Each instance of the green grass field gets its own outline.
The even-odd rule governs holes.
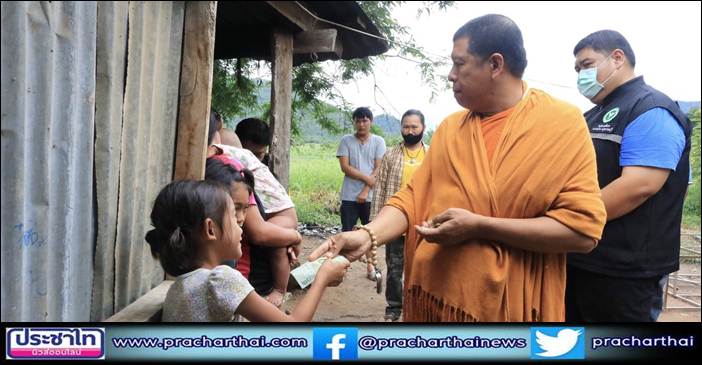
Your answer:
[[[290,194],[297,207],[297,211],[300,222],[307,223],[314,223],[326,226],[340,225],[339,208],[340,204],[339,195],[343,177],[338,161],[335,155],[337,146],[326,144],[305,144],[292,147],[291,156]],[[683,222],[685,227],[689,229],[700,230],[700,128],[698,122],[693,137],[692,154],[694,183],[690,186],[684,210]]]
[[[291,160],[290,183],[289,189],[291,197],[295,203],[300,222],[307,223],[314,223],[326,226],[340,225],[339,209],[340,205],[339,194],[343,178],[343,174],[339,166],[338,160],[335,156],[337,146],[318,144],[305,144],[291,147]]]
[[[692,166],[693,176],[693,183],[689,187],[683,213],[683,224],[689,229],[700,230],[700,217],[701,213],[700,204],[700,115],[698,109],[691,119],[694,125],[691,146],[690,158]]]

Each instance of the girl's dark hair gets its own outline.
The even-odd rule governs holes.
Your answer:
[[[252,172],[247,169],[239,170],[229,164],[224,162],[218,158],[209,158],[206,163],[205,179],[209,181],[215,181],[229,188],[233,182],[241,182],[246,185],[250,193],[254,193],[254,177]]]
[[[421,122],[422,126],[425,126],[425,118],[422,112],[416,109],[408,109],[402,116],[400,120],[401,124],[405,117],[412,115],[415,115],[419,117]]]
[[[145,239],[150,245],[152,255],[159,259],[164,271],[173,276],[177,276],[194,270],[198,267],[200,260],[200,249],[196,235],[201,232],[203,220],[210,218],[222,227],[227,209],[229,197],[228,190],[220,183],[209,181],[201,181],[183,180],[172,182],[165,186],[156,197],[150,217],[154,228],[146,234]]]

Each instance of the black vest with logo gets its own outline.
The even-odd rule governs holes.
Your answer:
[[[652,277],[667,274],[679,269],[680,233],[683,203],[688,184],[691,123],[675,102],[662,93],[645,84],[643,77],[637,77],[623,84],[606,97],[602,104],[590,109],[585,115],[596,152],[599,186],[603,188],[621,176],[620,151],[622,137],[627,126],[639,116],[655,107],[664,108],[672,114],[684,131],[686,140],[685,147],[676,169],[672,171],[661,189],[641,205],[629,213],[606,224],[602,238],[595,249],[587,254],[568,254],[568,264],[587,271],[619,277]]]

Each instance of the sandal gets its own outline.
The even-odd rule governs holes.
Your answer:
[[[398,322],[400,319],[401,315],[398,313],[386,313],[384,317],[385,321],[388,322]]]

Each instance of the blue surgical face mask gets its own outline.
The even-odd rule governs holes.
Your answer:
[[[610,79],[616,70],[616,69],[611,73],[603,83],[599,83],[597,80],[598,67],[610,58],[611,54],[601,62],[597,66],[581,70],[578,74],[577,86],[580,93],[588,99],[592,99],[604,88],[604,84]]]

